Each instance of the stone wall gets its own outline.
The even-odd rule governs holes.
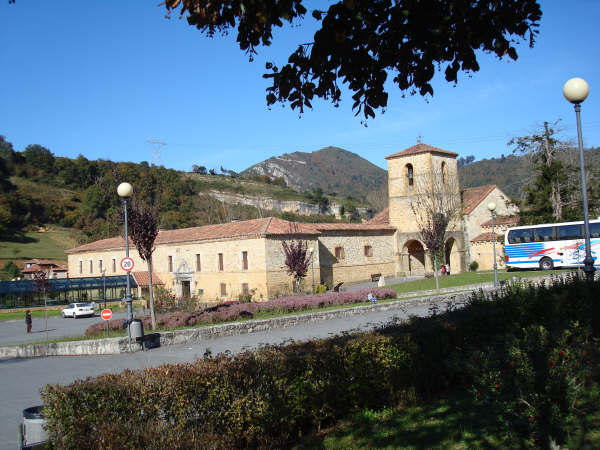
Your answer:
[[[287,200],[279,200],[268,197],[251,196],[239,194],[216,191],[210,191],[208,195],[222,202],[230,204],[240,204],[252,206],[260,209],[271,210],[282,212],[290,212],[302,215],[314,215],[320,213],[318,205],[308,203],[299,201]]]
[[[386,276],[394,276],[394,236],[392,232],[370,232],[366,231],[344,232],[326,231],[319,237],[320,275],[320,279],[331,288],[341,282],[349,282],[368,280],[371,274],[380,273]],[[335,247],[343,248],[343,258],[336,258]],[[370,246],[372,250],[372,256],[365,256],[365,246]]]

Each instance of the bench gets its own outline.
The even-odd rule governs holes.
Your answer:
[[[377,274],[372,274],[370,275],[372,283],[373,282],[378,282],[382,274],[380,273],[375,273]]]
[[[136,342],[141,344],[145,349],[149,349],[156,348],[160,347],[160,333],[149,333],[151,334],[146,334],[140,337],[136,337]]]

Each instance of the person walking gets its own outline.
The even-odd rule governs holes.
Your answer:
[[[25,320],[27,331],[27,333],[30,333],[32,328],[32,319],[31,315],[30,310],[28,310],[26,311]]]

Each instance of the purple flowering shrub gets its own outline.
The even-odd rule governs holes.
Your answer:
[[[298,296],[286,296],[264,302],[248,303],[230,302],[213,306],[197,312],[189,312],[181,311],[156,315],[158,329],[174,329],[189,326],[220,323],[250,318],[260,312],[276,312],[280,313],[299,312],[314,308],[320,308],[366,302],[369,293],[380,299],[396,298],[397,294],[393,289],[385,288],[372,288],[346,292],[329,292],[322,294]],[[103,334],[105,327],[105,323],[96,323],[86,329],[86,335],[91,336]],[[151,326],[150,316],[139,317],[147,331]],[[116,330],[121,329],[122,321],[110,321],[110,328]]]

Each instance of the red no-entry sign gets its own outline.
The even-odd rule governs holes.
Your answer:
[[[103,320],[107,320],[111,319],[112,315],[112,311],[109,309],[103,309],[101,313],[101,317]]]

